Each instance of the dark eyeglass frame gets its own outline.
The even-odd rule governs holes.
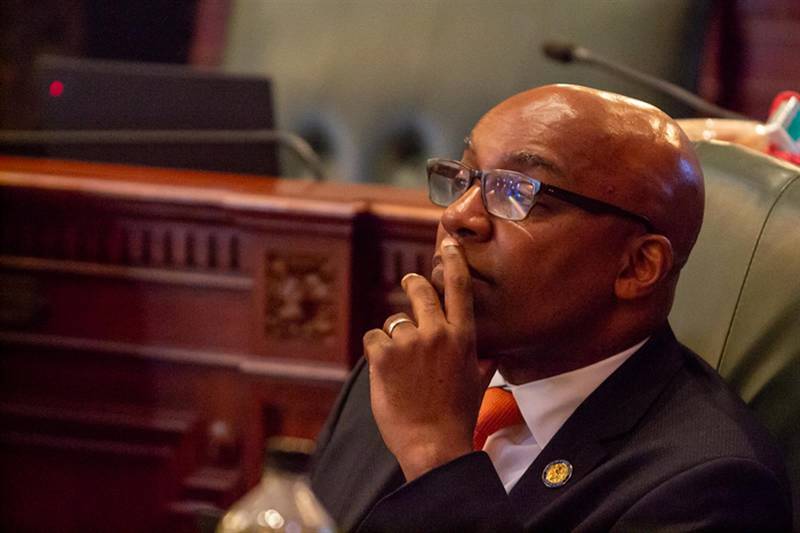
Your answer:
[[[440,158],[428,159],[426,166],[429,186],[429,198],[433,203],[442,207],[447,207],[469,190],[476,179],[480,180],[481,197],[483,202],[484,208],[494,216],[511,220],[525,220],[536,203],[536,196],[543,193],[559,199],[589,212],[596,213],[610,213],[635,220],[643,224],[649,233],[655,233],[655,229],[649,218],[643,215],[637,214],[612,204],[551,185],[516,171],[500,169],[482,170],[472,168],[459,161]],[[491,213],[486,196],[486,176],[493,172],[501,172],[531,184],[534,189],[533,202],[526,212],[525,216],[519,219],[514,219]],[[469,172],[469,182],[464,190],[449,203],[445,204],[437,202],[433,199],[431,192],[431,176],[433,166],[438,164],[455,165]]]

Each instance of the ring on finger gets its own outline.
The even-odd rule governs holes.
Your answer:
[[[403,323],[411,323],[413,326],[414,322],[412,320],[406,317],[400,317],[390,322],[386,329],[387,334],[391,337],[393,332],[396,327]]]

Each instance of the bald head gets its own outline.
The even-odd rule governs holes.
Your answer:
[[[538,88],[513,96],[488,112],[475,126],[460,162],[452,162],[448,168],[467,167],[456,174],[469,184],[443,211],[437,235],[437,251],[449,237],[459,242],[471,275],[477,341],[480,352],[498,358],[503,375],[513,383],[523,383],[585,366],[640,342],[664,324],[671,308],[679,272],[696,239],[702,220],[704,201],[702,174],[689,140],[672,119],[654,107],[626,97],[575,86],[556,85]],[[523,219],[503,216],[503,207],[526,208]],[[432,280],[444,295],[443,268],[434,269]],[[531,199],[535,185],[515,172],[544,184]],[[480,187],[474,183],[475,169],[482,171]]]
[[[702,221],[704,201],[702,173],[691,143],[675,121],[655,107],[632,98],[578,86],[564,85],[551,85],[533,89],[513,96],[489,111],[474,128],[472,138],[486,145],[512,134],[519,140],[519,157],[541,157],[551,164],[562,178],[565,187],[645,216],[651,220],[656,232],[664,235],[672,244],[675,267],[679,268],[684,264],[695,241]]]

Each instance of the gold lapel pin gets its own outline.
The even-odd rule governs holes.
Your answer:
[[[566,484],[572,476],[573,468],[571,464],[565,460],[555,460],[546,465],[542,473],[542,480],[545,486],[549,488],[557,488]]]

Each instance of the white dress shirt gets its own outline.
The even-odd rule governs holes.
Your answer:
[[[542,450],[581,403],[649,339],[645,340],[615,355],[588,366],[551,377],[519,385],[508,384],[499,372],[495,374],[489,386],[503,386],[511,391],[519,407],[525,423],[502,429],[489,436],[483,449],[489,456],[507,492],[511,490]]]

